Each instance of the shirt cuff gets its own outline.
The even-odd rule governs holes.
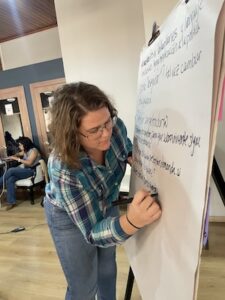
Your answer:
[[[119,242],[123,242],[129,238],[131,236],[129,235],[126,233],[125,233],[120,224],[120,218],[118,217],[119,218],[115,218],[114,221],[114,229],[116,233],[117,239],[118,237]]]

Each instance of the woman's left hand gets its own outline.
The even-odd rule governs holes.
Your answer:
[[[10,160],[14,160],[18,161],[18,157],[14,156],[9,156],[8,159]]]
[[[133,157],[131,156],[130,155],[127,159],[128,164],[131,166],[132,166],[133,161]]]

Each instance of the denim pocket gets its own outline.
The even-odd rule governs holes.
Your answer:
[[[74,224],[65,210],[56,206],[49,201],[50,200],[45,199],[45,204],[44,206],[49,226],[58,229],[62,230],[65,229],[74,228],[75,226],[75,224]]]
[[[53,220],[52,220],[54,223],[54,227],[58,229],[64,230],[65,229],[73,228],[74,230],[75,225],[72,221],[67,212],[63,209],[53,205],[54,207],[53,206],[52,216]]]

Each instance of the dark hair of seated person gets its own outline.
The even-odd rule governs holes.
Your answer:
[[[19,143],[23,145],[25,153],[26,151],[27,153],[30,149],[34,148],[37,148],[31,140],[30,138],[26,137],[19,137],[17,140],[18,145]]]

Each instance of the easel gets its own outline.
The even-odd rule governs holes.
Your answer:
[[[212,172],[212,176],[214,180],[214,181],[219,193],[225,207],[225,183],[221,172],[217,162],[215,158],[215,156],[213,160]]]
[[[124,300],[130,300],[131,298],[132,291],[133,287],[134,279],[134,275],[132,270],[131,267],[129,269],[128,278],[127,282],[125,295]]]
[[[213,160],[212,175],[214,181],[219,193],[225,207],[225,184],[221,171],[215,158],[215,156]],[[134,279],[134,275],[131,267],[130,266],[129,270],[126,288],[124,300],[131,300],[132,291],[133,287]],[[208,241],[207,244],[206,249],[208,249]]]
[[[225,206],[225,183],[223,177],[216,160],[214,156],[212,171],[212,176],[216,185],[222,200]],[[133,287],[134,279],[134,275],[131,267],[129,267],[129,271],[128,276],[124,300],[131,300],[132,291]],[[160,33],[158,25],[157,25],[155,21],[152,28],[152,36],[148,43],[148,46],[150,46],[154,41],[160,34]],[[188,4],[188,2],[191,0],[185,0],[185,3]],[[208,246],[208,241],[207,244]]]
[[[212,177],[216,186],[220,196],[223,202],[223,203],[225,207],[225,183],[221,172],[217,162],[214,156],[213,160],[212,173]],[[209,249],[209,245],[208,232],[207,233],[207,239],[206,243],[204,247],[204,249],[208,250]]]

